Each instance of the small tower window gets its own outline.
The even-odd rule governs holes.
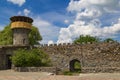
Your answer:
[[[23,44],[25,44],[25,39],[23,39]]]

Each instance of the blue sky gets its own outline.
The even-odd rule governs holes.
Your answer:
[[[66,8],[68,5],[70,1],[68,0],[63,1],[59,0],[25,0],[25,3],[24,0],[23,1],[22,5],[19,4],[20,2],[17,3],[16,0],[0,0],[0,28],[1,29],[6,25],[8,25],[10,20],[8,19],[12,16],[19,15],[24,15],[26,16],[24,12],[25,9],[29,11],[28,12],[27,16],[32,17],[34,19],[38,19],[38,21],[43,22],[43,25],[39,28],[42,28],[47,25],[49,24],[51,29],[47,29],[49,28],[45,29],[47,30],[43,29],[45,30],[39,29],[43,31],[41,32],[40,32],[43,37],[43,43],[47,43],[48,42],[48,38],[50,40],[57,41],[57,37],[59,33],[60,27],[66,27],[69,25],[63,22],[67,19],[68,19],[72,18],[68,12],[67,12]],[[54,26],[56,30],[57,28],[57,34],[56,31],[52,30],[51,36],[52,36],[53,37],[49,38],[50,36],[51,35],[47,34],[48,32],[46,34],[46,31],[51,31],[49,30],[54,29]],[[38,25],[37,27],[39,27]],[[53,25],[53,29],[52,27]],[[49,35],[48,37],[47,35],[48,35]],[[54,35],[56,36],[53,36]]]
[[[16,15],[18,15],[18,12],[21,11],[21,12],[25,9],[27,9],[31,11],[32,13],[28,16],[34,15],[32,16],[36,15],[40,16],[40,17],[45,19],[46,20],[53,17],[55,15],[53,15],[54,13],[57,17],[57,14],[63,15],[67,14],[66,7],[68,6],[69,0],[62,1],[60,0],[26,0],[25,4],[24,2],[20,7],[19,4],[13,4],[12,0],[11,0],[11,2],[7,0],[1,0],[0,3],[0,7],[1,13],[0,11],[1,15],[0,16],[1,20],[8,19],[7,21],[2,22],[5,23],[7,23],[5,22],[9,23],[9,17]],[[52,21],[56,24],[61,24],[59,25],[63,24],[62,22]],[[20,14],[23,15],[25,14]],[[13,0],[14,1],[16,0]],[[47,15],[49,16],[46,16]]]
[[[4,26],[8,25],[10,21],[9,18],[12,16],[21,15],[28,16],[34,19],[33,25],[37,27],[38,27],[39,30],[41,35],[42,35],[43,39],[41,43],[66,43],[71,42],[77,37],[80,35],[86,35],[97,36],[101,38],[109,38],[107,37],[113,38],[120,41],[119,34],[120,36],[120,1],[118,0],[74,0],[0,0],[0,27],[1,31],[4,27]]]

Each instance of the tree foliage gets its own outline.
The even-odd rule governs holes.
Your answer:
[[[80,35],[78,39],[77,37],[74,41],[74,43],[78,44],[76,43],[81,43],[94,42],[100,42],[100,39],[99,38],[88,35],[85,36],[81,35]]]
[[[38,28],[33,26],[29,35],[29,42],[31,45],[35,45],[39,44],[39,41],[43,39],[42,38],[38,30]]]
[[[81,68],[80,62],[77,62],[77,60],[74,64],[74,68],[78,70],[78,69],[82,69]]]
[[[12,38],[13,34],[13,33],[11,29],[10,30],[10,25],[6,26],[1,32],[0,30],[0,45],[9,45],[13,43],[13,36]],[[34,45],[39,44],[39,41],[43,39],[42,38],[37,28],[33,26],[32,27],[31,32],[29,34],[29,41],[30,45]]]
[[[13,43],[12,36],[13,34],[11,28],[10,30],[10,26],[6,26],[1,32],[0,30],[0,45],[5,45],[12,44]]]
[[[51,64],[51,60],[50,62],[49,56],[39,49],[33,49],[29,50],[23,49],[19,49],[15,51],[13,56],[11,58],[13,64],[17,67],[35,67],[46,66],[50,66]]]
[[[116,41],[111,38],[108,38],[103,41],[104,42],[118,42]]]

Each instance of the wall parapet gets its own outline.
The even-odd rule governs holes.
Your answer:
[[[42,44],[35,46],[38,47],[53,47],[66,46],[79,46],[92,45],[96,45],[109,44],[118,44],[119,46],[120,43],[116,42],[98,42],[100,43],[96,42],[89,42],[85,43],[76,43],[78,44],[72,43],[66,43],[54,44]]]

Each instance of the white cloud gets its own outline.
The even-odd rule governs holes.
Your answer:
[[[73,23],[71,24],[66,28],[61,28],[60,32],[58,33],[60,34],[58,38],[58,43],[70,42],[74,39],[80,35],[86,35],[97,36],[102,38],[111,37],[115,37],[115,35],[120,33],[120,23],[119,18],[120,20],[120,15],[117,14],[120,14],[120,1],[118,0],[71,0],[68,7],[67,8],[68,11],[74,12],[76,17]],[[116,15],[118,16],[116,17],[115,18],[117,22],[113,23],[114,22],[112,18],[111,17],[113,16],[110,16],[109,15],[109,14]],[[109,26],[106,25],[101,22],[104,22],[108,19],[106,18],[110,19],[108,20],[113,22],[110,22],[109,21]],[[105,15],[107,14],[107,16]],[[110,17],[106,17],[108,16]],[[112,23],[112,25],[110,24]]]
[[[62,43],[66,42],[67,43],[72,42],[72,38],[71,40],[72,35],[69,29],[67,28],[61,28],[59,37],[57,43]]]
[[[40,33],[43,39],[41,42],[42,43],[47,43],[51,40],[56,42],[56,37],[58,37],[60,28],[54,25],[53,25],[50,23],[44,20],[39,17],[35,17],[34,20],[33,25],[37,27],[38,27]]]
[[[120,1],[118,0],[82,0],[74,1],[76,0],[71,0],[67,9],[69,10],[67,11],[83,11],[81,10],[88,8],[86,9],[94,8],[98,8],[99,10],[108,11],[112,11],[110,10],[114,11],[118,11],[116,10],[119,9],[120,5]]]
[[[31,11],[27,9],[23,9],[25,10],[23,12],[25,16],[29,16],[28,15]]]
[[[67,24],[69,23],[69,20],[64,20],[64,23]]]
[[[24,15],[27,16],[32,12],[28,9],[24,9],[23,11],[20,11],[16,14],[20,15]]]
[[[69,28],[63,28],[60,30],[60,34],[58,39],[58,43],[66,43],[73,42],[71,41],[77,37],[79,37],[79,35],[86,35],[97,36],[102,38],[106,38],[110,37],[114,38],[116,34],[120,33],[120,22],[118,21],[119,22],[111,26],[99,27],[97,27],[92,23],[87,24],[89,25],[79,24],[76,22],[68,27]],[[83,22],[78,22],[81,23]]]
[[[12,4],[16,4],[20,6],[21,6],[27,1],[25,0],[6,0],[8,1],[14,3]]]
[[[53,44],[55,43],[51,40],[49,42],[48,40],[48,45]]]
[[[32,23],[36,26],[44,27],[52,25],[48,22],[43,20],[39,17],[38,17],[34,19],[34,23]]]

